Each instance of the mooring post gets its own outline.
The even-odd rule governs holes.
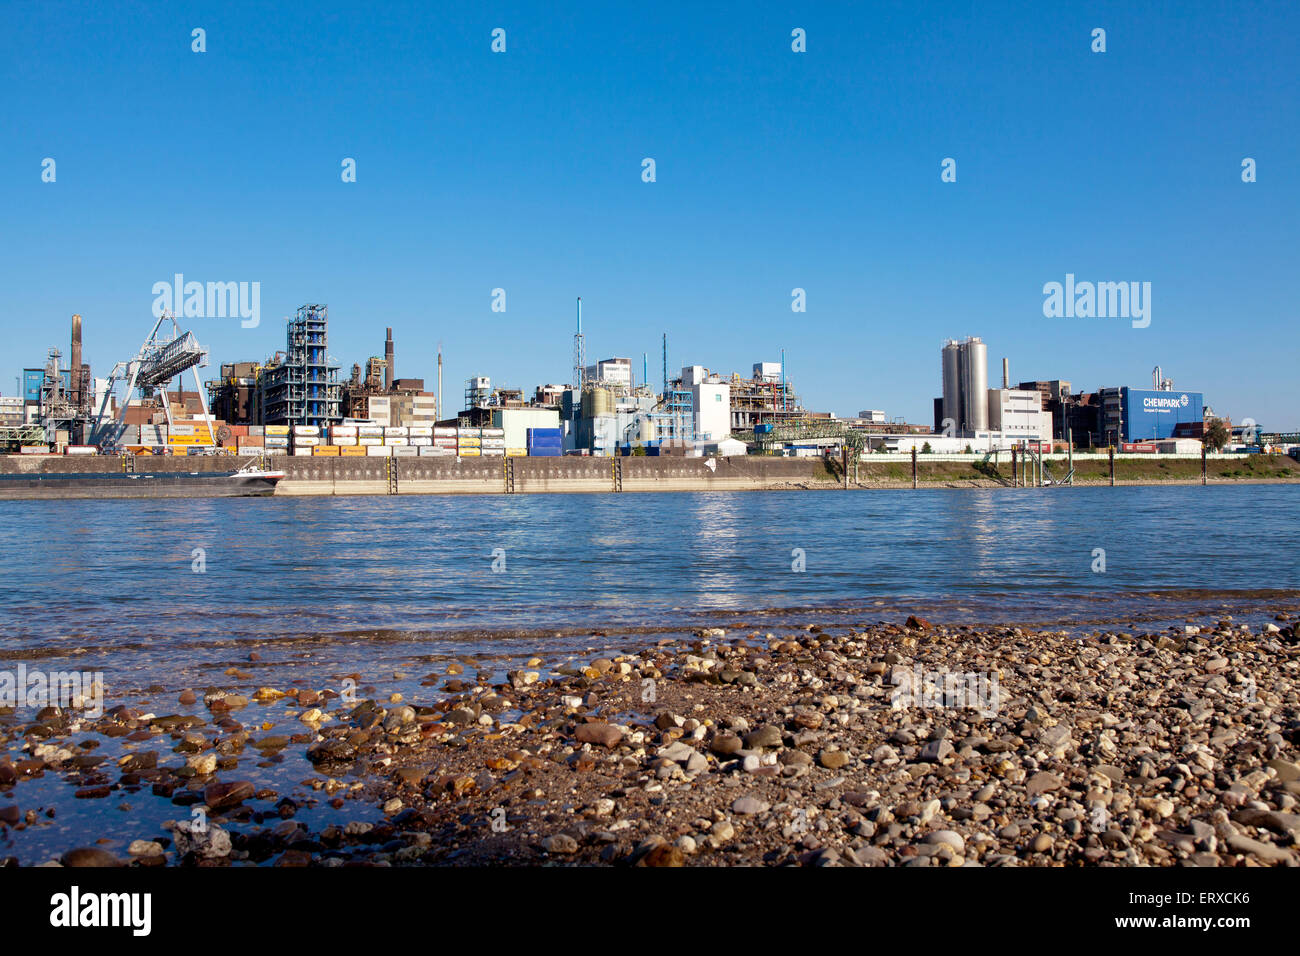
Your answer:
[[[1113,445],[1110,446],[1108,446],[1109,460],[1109,466],[1110,486],[1115,487],[1115,450]]]
[[[1013,487],[1019,487],[1019,477],[1017,461],[1017,446],[1013,445],[1011,449],[1011,464],[1013,483]]]
[[[1203,442],[1202,447],[1201,466],[1201,482],[1203,486],[1207,485],[1207,471],[1208,467],[1207,456],[1207,447]]]
[[[917,454],[917,450],[914,445],[911,450],[911,458],[912,480],[913,490],[917,489],[918,485]]]

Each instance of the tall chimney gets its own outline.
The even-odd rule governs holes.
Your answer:
[[[391,327],[386,329],[385,358],[385,391],[391,393],[395,376],[395,347],[392,335]]]
[[[1004,356],[1003,363],[1003,389],[1009,389],[1009,359]]]
[[[81,405],[82,342],[82,324],[80,314],[73,314],[72,319],[70,361],[70,388],[72,401],[77,405]]]

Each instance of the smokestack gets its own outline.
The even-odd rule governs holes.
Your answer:
[[[1009,359],[1004,356],[1003,363],[1003,389],[1009,389]]]
[[[82,342],[82,324],[80,314],[74,314],[72,318],[70,362],[70,384],[71,396],[74,403],[81,405]]]
[[[395,376],[395,347],[392,335],[391,327],[386,329],[385,358],[385,392],[391,392]]]

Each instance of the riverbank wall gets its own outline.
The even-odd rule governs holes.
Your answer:
[[[846,483],[841,462],[816,458],[741,457],[716,459],[653,457],[598,458],[347,458],[278,456],[266,459],[266,465],[286,472],[275,493],[280,496],[428,494],[569,493],[784,490],[831,490],[845,488],[913,488],[911,460],[867,458],[851,469]],[[917,463],[916,488],[1011,487],[1013,480],[1009,462],[997,467],[977,461],[926,461],[923,457]],[[1207,463],[1210,482],[1300,481],[1300,466],[1290,458],[1250,456],[1236,459],[1216,459]],[[1199,484],[1200,461],[1148,458],[1115,460],[1115,484]],[[67,473],[122,473],[128,465],[118,457],[0,456],[0,474]],[[223,457],[137,458],[134,470],[165,473],[226,471],[250,460]],[[1110,484],[1108,461],[1076,463],[1075,482],[1081,485]],[[1064,465],[1050,465],[1058,478],[1065,473]]]

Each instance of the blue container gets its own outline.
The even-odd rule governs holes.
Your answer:
[[[529,457],[562,457],[562,448],[558,447],[530,447],[528,450]]]

